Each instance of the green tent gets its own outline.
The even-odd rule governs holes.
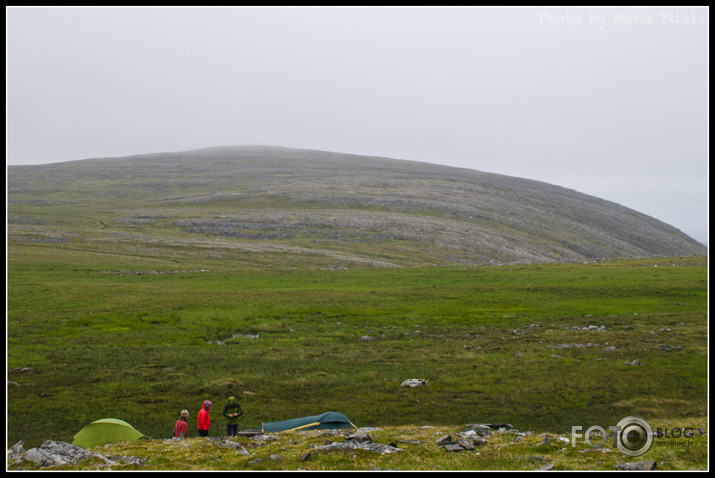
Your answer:
[[[261,431],[264,433],[269,432],[273,432],[320,429],[331,429],[356,428],[344,414],[337,412],[327,412],[319,415],[310,416],[269,423],[263,423]]]
[[[106,418],[95,421],[88,425],[78,432],[74,437],[73,445],[79,446],[85,448],[111,443],[125,441],[133,441],[146,436],[133,428],[129,423],[122,420],[111,418]]]

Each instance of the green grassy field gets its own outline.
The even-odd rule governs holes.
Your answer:
[[[468,423],[508,422],[520,430],[566,434],[573,426],[612,425],[632,414],[660,423],[707,428],[707,259],[702,257],[515,266],[321,269],[279,267],[270,254],[243,255],[236,261],[173,252],[124,254],[73,249],[71,244],[21,244],[8,248],[7,369],[32,368],[32,373],[9,373],[7,394],[8,446],[22,439],[27,449],[49,439],[71,442],[74,434],[93,420],[110,417],[124,419],[148,436],[166,439],[181,408],[191,410],[190,431],[195,431],[195,417],[203,400],[214,401],[212,435],[224,433],[219,411],[229,394],[239,396],[245,413],[242,428],[258,428],[262,423],[335,410],[346,414],[357,426],[456,426]],[[428,379],[429,386],[419,389],[400,389],[401,381],[411,378]],[[684,461],[685,466],[701,467],[707,458],[704,449]],[[573,327],[604,326],[603,331]],[[626,365],[637,358],[642,365]]]

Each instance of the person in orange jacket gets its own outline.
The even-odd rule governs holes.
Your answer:
[[[208,435],[210,424],[210,418],[209,413],[212,403],[211,401],[205,400],[203,403],[202,407],[198,414],[198,433],[199,437],[208,437]]]

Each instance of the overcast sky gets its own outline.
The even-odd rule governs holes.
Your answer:
[[[271,145],[380,156],[456,166],[548,182],[622,204],[671,224],[697,240],[708,241],[708,52],[709,10],[705,8],[361,8],[83,8],[6,8],[7,164],[41,164],[90,158],[185,150],[222,145]]]

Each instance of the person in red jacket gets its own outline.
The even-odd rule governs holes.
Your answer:
[[[208,437],[208,433],[210,425],[210,420],[209,411],[213,402],[206,400],[203,403],[202,407],[198,414],[198,433],[199,437]]]
[[[189,415],[188,410],[182,410],[181,412],[180,419],[175,423],[174,432],[174,438],[184,438],[187,436],[188,428],[187,419]]]

